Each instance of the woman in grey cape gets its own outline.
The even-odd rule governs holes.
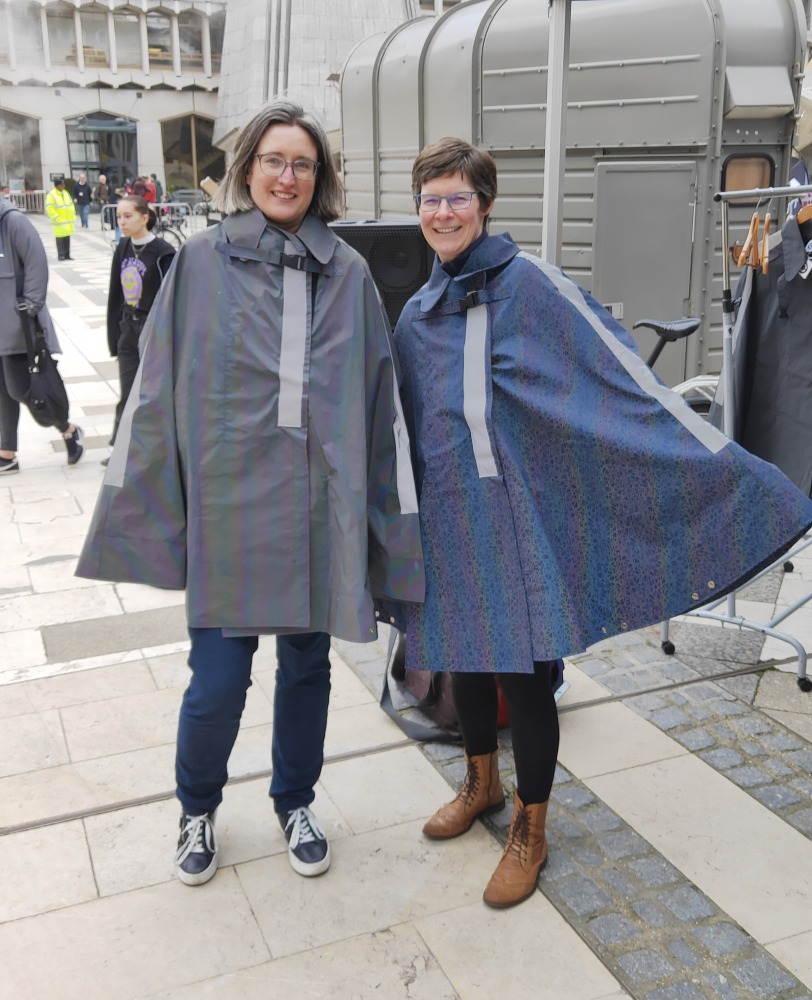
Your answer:
[[[218,865],[214,823],[250,679],[252,657],[262,632],[278,635],[270,796],[288,842],[291,866],[302,875],[319,875],[330,866],[329,845],[310,807],[321,768],[330,688],[329,636],[364,642],[376,637],[373,596],[422,600],[423,584],[415,494],[386,318],[367,264],[325,225],[340,214],[343,197],[324,129],[298,105],[278,99],[244,127],[215,201],[225,220],[188,241],[181,249],[161,288],[142,334],[142,361],[122,419],[78,572],[82,576],[186,589],[192,676],[181,707],[176,758],[177,792],[182,808],[176,868],[184,884],[201,884],[212,877]]]

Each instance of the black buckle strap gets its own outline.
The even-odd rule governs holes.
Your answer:
[[[278,265],[296,270],[319,274],[329,273],[329,267],[312,257],[304,255],[288,254],[275,250],[265,251],[230,243],[218,242],[215,248],[221,253],[228,257],[235,258],[241,261],[254,261]]]
[[[477,290],[470,290],[459,302],[460,310],[463,311],[473,308],[480,304],[479,298],[480,292]]]

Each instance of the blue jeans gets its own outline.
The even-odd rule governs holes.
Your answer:
[[[77,205],[80,218],[82,228],[88,228],[88,221],[89,217],[90,205],[89,204],[85,205]]]
[[[225,638],[220,628],[189,628],[192,643],[188,662],[193,675],[183,697],[179,721],[176,757],[177,795],[186,813],[213,812],[222,801],[222,791],[228,777],[227,763],[237,735],[248,688],[251,684],[251,662],[259,642],[256,636]],[[330,691],[329,634],[316,632],[276,637],[277,662],[272,749],[272,777],[270,792],[277,814],[311,804],[321,771]]]

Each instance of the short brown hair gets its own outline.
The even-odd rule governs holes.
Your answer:
[[[495,160],[489,151],[476,147],[461,139],[453,137],[444,137],[425,147],[415,159],[412,170],[412,191],[415,196],[420,194],[424,183],[436,178],[461,172],[469,181],[478,194],[482,211],[488,211],[497,194],[497,174]]]
[[[332,221],[342,216],[344,207],[343,190],[333,160],[325,129],[312,114],[305,112],[302,106],[288,100],[277,99],[257,114],[242,130],[236,144],[233,157],[218,191],[211,200],[211,207],[228,215],[254,208],[246,180],[257,146],[267,130],[277,124],[301,126],[310,136],[316,147],[319,166],[316,176],[314,193],[309,212],[326,222]]]

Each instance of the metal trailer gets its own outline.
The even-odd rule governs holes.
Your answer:
[[[705,320],[699,334],[669,346],[657,371],[671,385],[700,374],[719,374],[722,362],[722,251],[717,191],[787,183],[805,59],[806,19],[801,0],[577,0],[572,4],[561,262],[563,269],[611,310],[629,330],[643,317],[670,319],[693,314]],[[467,0],[440,17],[422,17],[360,43],[349,55],[341,75],[342,153],[348,220],[415,218],[409,182],[412,160],[425,144],[446,135],[458,135],[493,152],[498,165],[499,191],[491,224],[492,232],[508,231],[527,251],[541,251],[541,233],[549,26],[546,0]],[[732,237],[745,234],[754,205],[729,205]],[[653,347],[654,336],[644,331],[638,341],[645,357]]]

